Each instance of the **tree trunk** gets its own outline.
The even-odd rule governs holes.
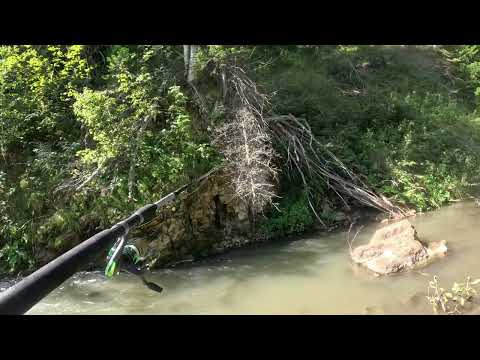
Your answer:
[[[184,57],[185,67],[187,79],[188,82],[192,82],[195,81],[195,66],[198,47],[197,45],[184,45]]]
[[[185,76],[188,78],[189,69],[190,57],[190,45],[183,45],[184,55],[184,56]]]
[[[222,83],[222,88],[223,102],[225,103],[228,88],[227,79],[226,69],[224,67],[221,71]]]

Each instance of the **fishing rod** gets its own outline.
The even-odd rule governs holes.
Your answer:
[[[119,239],[124,241],[129,230],[137,226],[151,221],[158,209],[174,200],[180,194],[193,184],[198,183],[215,171],[215,167],[202,176],[170,193],[155,203],[146,205],[138,210],[126,219],[116,224],[109,229],[104,230],[91,237],[45,265],[5,291],[0,294],[0,315],[23,315],[42,299],[74,274],[94,256],[112,247],[112,244],[117,244],[122,246],[113,247],[113,253],[109,254],[106,274],[112,276],[119,271],[120,267],[119,257],[126,247],[118,243]],[[160,293],[161,287],[145,280],[144,276],[138,271],[144,285]]]

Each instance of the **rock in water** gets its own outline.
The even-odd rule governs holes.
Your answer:
[[[414,227],[408,220],[405,219],[386,226],[378,230],[367,245],[363,245],[356,248],[352,251],[351,257],[354,262],[363,266],[377,274],[384,275],[401,272],[424,266],[432,260],[445,255],[447,251],[446,241],[434,242],[427,245],[423,243],[418,239],[416,231]]]

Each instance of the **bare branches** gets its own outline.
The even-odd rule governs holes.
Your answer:
[[[277,177],[277,170],[273,164],[275,154],[271,145],[271,139],[265,128],[258,123],[256,118],[246,107],[242,107],[233,114],[232,118],[216,131],[214,143],[224,156],[227,161],[227,170],[231,175],[236,195],[243,199],[249,205],[254,213],[262,212],[267,205],[272,203],[272,199],[275,197],[274,182]]]
[[[287,155],[287,163],[288,167],[297,171],[300,175],[305,188],[310,189],[311,180],[318,178],[322,179],[330,189],[334,191],[348,207],[347,203],[341,194],[351,197],[363,204],[388,213],[393,216],[405,213],[402,209],[394,205],[383,196],[377,194],[372,190],[356,175],[349,169],[329,150],[314,137],[307,123],[291,115],[285,116],[274,116],[266,119],[272,134],[279,144],[284,147]],[[309,189],[308,195],[312,194]]]
[[[90,173],[84,173],[64,182],[55,189],[54,192],[55,193],[66,190],[67,191],[79,191],[82,189],[104,170],[104,163],[100,163],[94,171]]]
[[[359,227],[352,240],[350,240],[350,233],[354,223],[351,223],[348,231],[346,240],[349,247],[349,250],[351,257],[353,253],[353,244],[357,237],[363,227],[363,225]]]
[[[74,190],[79,191],[86,185],[100,172],[101,168],[100,164],[97,169],[85,180]]]
[[[270,105],[268,96],[260,92],[255,84],[247,75],[243,69],[235,65],[226,66],[222,72],[224,77],[223,81],[228,83],[228,85],[233,90],[229,92],[232,96],[230,100],[232,108],[244,107],[253,114],[260,123],[266,125],[263,115],[268,106]],[[224,90],[225,96],[226,96],[228,90]]]
[[[227,164],[233,179],[237,195],[244,199],[257,211],[261,211],[275,197],[274,186],[278,171],[273,165],[273,160],[277,156],[272,148],[274,141],[285,150],[286,164],[289,173],[297,173],[301,178],[307,194],[309,206],[319,221],[325,226],[317,213],[313,202],[315,191],[319,190],[315,183],[320,178],[343,202],[345,206],[349,206],[344,196],[354,198],[362,204],[386,212],[392,216],[405,215],[404,211],[371,189],[350,169],[342,162],[325,146],[315,138],[307,122],[292,115],[274,115],[264,116],[270,112],[269,98],[258,90],[257,86],[247,75],[244,70],[235,64],[223,64],[221,69],[223,94],[227,108],[231,109],[231,113],[225,124],[217,130],[214,143],[227,160]]]
[[[278,171],[274,165],[274,160],[277,156],[273,148],[271,135],[263,115],[269,105],[268,97],[259,91],[256,85],[247,75],[243,69],[235,64],[223,64],[220,69],[222,88],[222,94],[226,107],[230,110],[225,124],[216,130],[214,144],[224,156],[227,163],[226,167],[231,176],[236,195],[243,199],[248,205],[253,214],[261,213],[268,205],[273,204],[273,198],[276,197],[275,188],[278,176]]]

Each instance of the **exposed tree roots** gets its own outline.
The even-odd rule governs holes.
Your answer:
[[[315,138],[307,122],[296,118],[292,115],[285,115],[281,116],[273,116],[266,119],[272,134],[278,145],[283,147],[287,157],[286,162],[291,174],[292,169],[299,174],[310,198],[315,189],[313,179],[321,179],[333,191],[337,194],[347,207],[349,206],[343,196],[347,196],[355,199],[364,205],[375,208],[387,213],[393,217],[397,217],[405,214],[404,210],[397,206],[392,204],[388,199],[372,190],[355,174],[342,163],[337,157]],[[315,209],[309,199],[312,210],[316,214]]]
[[[375,208],[388,214],[392,217],[405,217],[405,211],[392,203],[382,195],[375,192],[318,140],[314,136],[307,122],[292,115],[275,115],[270,112],[269,97],[258,90],[256,84],[248,77],[243,69],[234,64],[227,65],[223,64],[221,68],[223,93],[226,108],[229,109],[225,123],[215,131],[214,143],[226,159],[226,166],[232,177],[236,193],[250,205],[255,213],[261,212],[276,197],[275,188],[279,170],[274,165],[274,161],[278,156],[274,150],[274,144],[283,149],[289,175],[298,174],[303,182],[311,209],[319,221],[323,224],[313,202],[315,192],[319,192],[318,180],[325,184],[348,206],[345,196],[355,199],[363,205]]]

